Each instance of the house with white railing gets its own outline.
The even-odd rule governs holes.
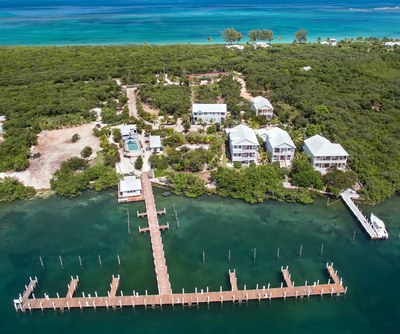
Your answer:
[[[230,129],[226,129],[226,132],[229,136],[229,145],[231,157],[232,162],[241,162],[245,164],[251,163],[256,161],[259,143],[254,130],[242,124],[237,126]]]
[[[347,160],[349,155],[340,144],[335,143],[331,143],[328,139],[320,135],[316,135],[305,140],[303,147],[304,151],[310,158],[312,164],[314,168],[323,174],[327,172],[331,168],[335,168],[341,170],[345,170],[347,165]]]
[[[274,116],[274,109],[272,105],[269,100],[261,96],[256,96],[252,101],[252,108],[256,113],[257,116],[264,116],[268,119],[272,119]]]
[[[271,162],[279,162],[281,167],[290,167],[295,153],[296,147],[291,138],[289,134],[285,130],[275,127],[266,131],[265,142],[265,147],[269,155]]]

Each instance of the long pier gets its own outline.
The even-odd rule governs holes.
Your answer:
[[[119,290],[120,284],[120,275],[113,276],[107,296],[98,296],[97,292],[93,295],[82,292],[82,297],[77,296],[79,281],[78,276],[72,277],[64,297],[58,296],[51,298],[45,293],[43,298],[38,298],[34,293],[38,283],[37,278],[31,278],[23,293],[19,295],[19,299],[14,299],[14,307],[17,312],[52,309],[61,311],[73,309],[96,308],[116,308],[141,306],[154,308],[166,305],[176,305],[189,306],[207,303],[222,303],[226,302],[239,303],[255,300],[265,300],[308,297],[312,296],[335,295],[339,296],[347,292],[342,280],[334,269],[333,264],[325,264],[329,276],[328,283],[322,284],[318,281],[310,285],[306,283],[301,286],[295,286],[288,268],[280,267],[283,280],[280,287],[271,288],[270,284],[261,288],[257,285],[255,289],[239,288],[235,270],[229,270],[229,279],[231,290],[225,291],[220,287],[219,291],[209,291],[208,287],[199,291],[191,292],[173,293],[171,288],[160,230],[169,228],[169,224],[163,226],[159,226],[152,188],[148,173],[142,173],[142,187],[146,205],[146,214],[149,226],[138,231],[143,232],[150,232],[154,264],[158,288],[158,294],[148,295],[140,295],[136,292],[131,295],[125,295]]]
[[[172,293],[172,291],[168,273],[161,235],[160,227],[158,221],[157,212],[151,183],[148,172],[142,173],[142,189],[145,200],[147,216],[152,248],[154,264],[158,288],[159,294],[162,295],[167,295]]]
[[[372,227],[367,217],[364,216],[360,210],[353,201],[349,192],[349,190],[347,190],[342,192],[341,191],[340,195],[346,205],[363,227],[373,241],[374,240],[379,239],[379,237],[375,230]]]
[[[97,308],[116,308],[141,306],[154,308],[166,305],[173,305],[192,306],[202,304],[231,302],[236,303],[258,300],[258,301],[265,300],[295,298],[303,298],[313,296],[334,295],[339,296],[347,293],[347,287],[343,287],[343,282],[334,269],[333,264],[327,264],[326,267],[329,277],[328,283],[322,284],[318,281],[308,285],[307,280],[303,286],[296,286],[291,280],[288,267],[281,269],[283,280],[281,287],[271,288],[270,284],[261,288],[251,289],[239,289],[237,285],[236,271],[229,271],[229,277],[231,285],[231,291],[223,291],[221,286],[220,291],[209,292],[208,288],[186,294],[183,289],[181,293],[174,293],[151,295],[140,295],[136,294],[123,296],[122,290],[119,296],[117,292],[120,280],[119,276],[113,277],[108,296],[98,296],[96,291],[94,296],[82,294],[82,297],[71,297],[70,293],[70,289],[72,282],[69,284],[66,296],[61,298],[58,296],[54,298],[49,298],[46,294],[44,298],[38,298],[32,295],[38,280],[31,280],[25,294],[20,299],[14,300],[15,309],[22,312],[36,310],[41,310],[50,309],[63,311],[72,309]]]

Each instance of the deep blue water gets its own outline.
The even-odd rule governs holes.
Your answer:
[[[245,34],[252,29],[268,28],[274,31],[276,37],[281,36],[284,42],[292,42],[295,31],[301,28],[308,30],[311,42],[318,37],[344,38],[349,37],[368,36],[400,38],[400,0],[384,1],[370,1],[354,0],[350,1],[314,0],[295,1],[255,0],[248,2],[241,0],[125,0],[108,1],[100,0],[0,0],[0,45],[115,44],[138,43],[206,43],[209,36],[215,42],[221,42],[220,32],[225,28],[233,27]]]

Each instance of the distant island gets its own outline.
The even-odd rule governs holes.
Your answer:
[[[1,47],[0,110],[1,129],[0,142],[0,201],[28,198],[49,188],[57,194],[72,197],[87,189],[101,190],[121,184],[125,177],[137,175],[151,168],[156,182],[170,186],[175,193],[195,197],[207,192],[242,199],[251,203],[272,199],[292,202],[311,203],[316,193],[326,193],[336,196],[344,189],[355,187],[367,202],[379,202],[394,195],[400,188],[400,148],[398,136],[400,130],[399,71],[400,53],[397,44],[374,38],[338,41],[330,39],[307,45],[307,32],[301,29],[295,34],[296,44],[268,44],[271,32],[259,30],[248,34],[253,43],[238,44],[238,31],[229,30],[225,37],[229,44],[155,46]],[[321,160],[309,139],[321,146],[329,142],[333,150]],[[271,149],[272,136],[279,136],[288,147]],[[237,136],[250,141],[245,145],[233,143]],[[225,105],[226,110],[212,107]]]

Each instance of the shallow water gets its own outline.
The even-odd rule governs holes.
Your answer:
[[[156,1],[146,0],[116,0],[112,1],[98,0],[1,0],[0,5],[0,45],[43,45],[86,44],[169,43],[207,43],[207,38],[211,37],[214,42],[222,42],[220,33],[224,28],[233,27],[245,34],[250,30],[267,28],[274,31],[276,39],[281,36],[283,42],[292,42],[296,31],[301,28],[309,30],[309,40],[314,41],[319,37],[324,38],[366,37],[370,36],[400,38],[400,9],[398,0],[381,1],[361,0],[342,1],[322,0],[305,0],[301,2],[293,0],[280,1],[274,0],[254,0],[248,3],[237,0],[160,0]]]
[[[172,195],[166,198],[161,196],[161,190],[155,190],[157,207],[166,207],[168,214],[160,219],[162,223],[169,221],[172,229],[162,234],[173,291],[194,291],[195,287],[214,290],[229,287],[227,269],[236,269],[239,287],[271,284],[278,286],[281,280],[280,265],[289,265],[295,284],[327,279],[324,269],[324,263],[333,261],[349,290],[346,297],[318,297],[301,301],[287,300],[236,305],[203,305],[198,308],[165,307],[161,310],[125,309],[121,311],[89,310],[62,313],[51,311],[16,315],[11,300],[19,295],[30,276],[37,276],[40,284],[36,295],[65,293],[70,275],[80,275],[80,287],[78,292],[106,294],[112,274],[121,274],[121,288],[125,295],[134,290],[141,294],[157,292],[149,236],[138,234],[137,228],[146,224],[145,220],[136,218],[136,210],[144,210],[144,203],[116,204],[115,192],[87,193],[80,197],[72,200],[53,197],[46,199],[0,205],[0,296],[0,333],[114,333],[133,333],[180,332],[200,333],[221,331],[225,333],[260,332],[270,329],[275,333],[319,333],[323,331],[329,333],[395,333],[400,311],[397,300],[400,296],[397,283],[400,272],[399,256],[400,248],[399,232],[400,198],[396,197],[378,206],[362,208],[367,212],[372,210],[386,221],[391,238],[383,242],[370,242],[341,202],[327,207],[323,199],[309,206],[271,202],[255,205],[214,196],[189,199]],[[175,202],[180,220],[180,228],[176,226],[172,208]],[[130,211],[132,235],[128,234],[126,209]],[[78,255],[83,259],[83,269],[79,267]],[[45,269],[40,267],[39,256],[43,258]],[[60,266],[58,255],[62,256],[64,268]],[[324,250],[322,258],[319,251],[323,242]],[[203,249],[207,261],[201,262]],[[228,262],[228,250],[231,250],[231,263]],[[301,244],[303,248],[302,257],[298,255]],[[121,259],[121,267],[117,263],[117,254]],[[277,247],[281,256],[276,260]],[[352,241],[354,230],[356,234],[354,245]],[[102,267],[98,262],[98,254],[102,260]],[[253,261],[253,248],[257,259]]]

